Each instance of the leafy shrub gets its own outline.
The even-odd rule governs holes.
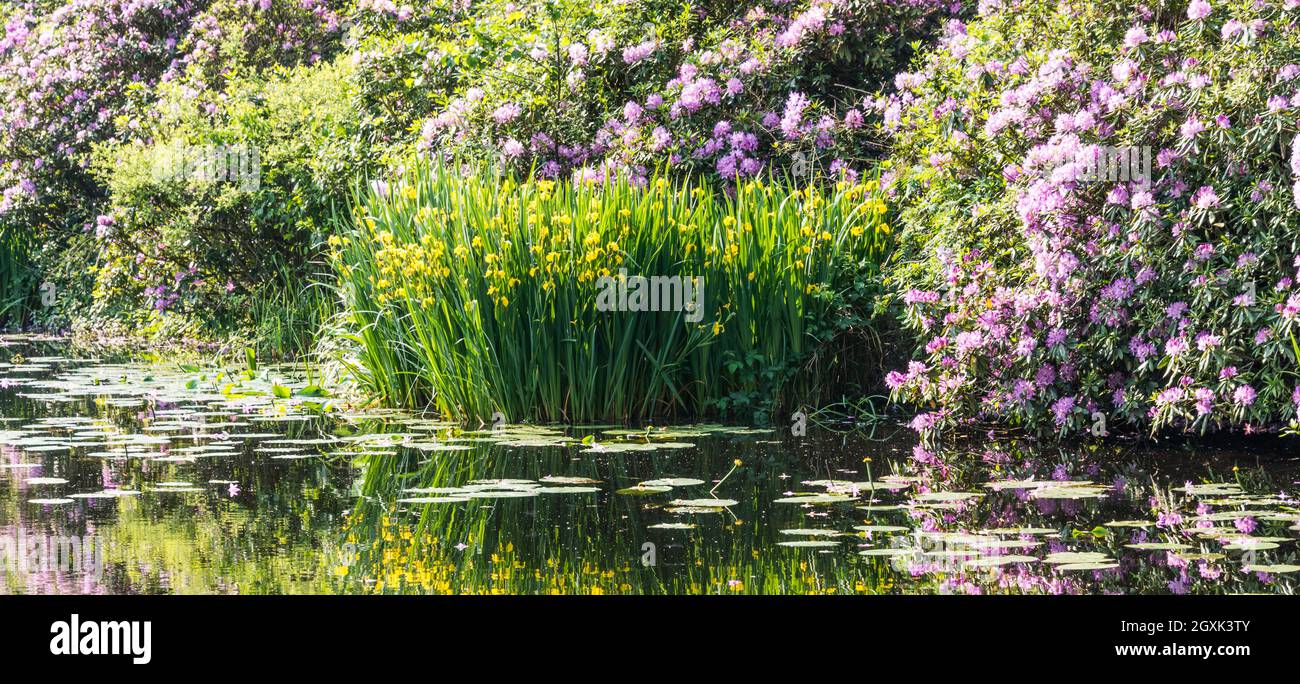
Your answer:
[[[95,175],[109,191],[111,204],[94,228],[100,246],[94,298],[99,312],[122,316],[169,312],[198,316],[218,329],[246,322],[250,300],[266,300],[265,288],[287,287],[289,293],[299,292],[323,246],[333,205],[347,202],[353,176],[363,172],[367,154],[359,139],[349,80],[350,62],[342,61],[231,80],[222,107],[214,110],[186,96],[183,88],[163,88],[147,144],[139,142],[102,146],[96,150]],[[159,172],[179,169],[178,152],[210,151],[248,154],[238,177],[229,169],[225,181],[202,177],[195,169],[180,173]]]
[[[640,190],[625,177],[606,179],[605,185],[532,180],[417,165],[392,185],[377,183],[360,198],[353,225],[331,241],[342,294],[358,345],[362,379],[373,393],[394,405],[435,408],[449,417],[489,419],[497,410],[515,420],[617,419],[746,410],[760,413],[821,397],[828,366],[856,360],[816,357],[834,339],[834,319],[848,317],[856,279],[873,271],[887,249],[888,231],[874,182],[797,190],[758,180],[745,182],[733,200],[702,184],[656,179]],[[627,307],[606,299],[621,282],[634,291],[637,276],[702,278],[702,289],[677,292],[677,308],[639,309],[630,293]]]
[[[891,273],[911,326],[922,338],[919,358],[888,378],[897,398],[943,408],[918,416],[913,426],[923,430],[954,422],[996,418],[1069,433],[1100,425],[1096,413],[1116,425],[1187,431],[1275,426],[1295,417],[1300,398],[1294,342],[1300,310],[1300,185],[1300,142],[1295,137],[1300,98],[1300,13],[1296,0],[1113,2],[985,1],[978,20],[950,25],[940,45],[911,73],[899,74],[900,93],[877,103],[896,146],[888,178],[903,205],[899,267]],[[1151,149],[1151,182],[1088,179],[1089,164],[1102,147]]]
[[[352,3],[344,0],[212,0],[201,14],[197,15],[181,46],[186,86],[195,94],[213,95],[221,93],[229,76],[284,67],[313,64],[330,60],[343,45],[345,13]]]
[[[121,253],[87,251],[86,233],[103,232],[106,196],[113,192],[91,168],[94,147],[153,146],[156,136],[168,137],[175,117],[158,113],[159,97],[215,116],[227,103],[224,88],[234,80],[253,78],[267,68],[328,60],[342,44],[340,10],[350,4],[339,0],[91,0],[29,0],[0,6],[0,232],[16,230],[28,233],[41,252],[32,262],[44,275],[29,274],[23,281],[29,289],[42,280],[56,285],[63,304],[58,314],[40,313],[45,323],[64,322],[63,316],[86,314],[90,289],[84,271],[86,259],[116,263]],[[112,200],[118,208],[142,199],[141,212],[156,211],[141,193]],[[181,255],[172,254],[184,269],[191,265]],[[261,94],[252,88],[239,102]],[[344,82],[337,83],[338,94],[346,93]],[[275,252],[275,244],[255,247]]]
[[[0,230],[19,230],[35,234],[40,240],[56,239],[93,216],[93,207],[103,194],[85,170],[86,156],[94,142],[124,138],[130,133],[119,127],[118,114],[152,85],[175,73],[176,48],[197,8],[190,2],[105,0],[71,0],[65,3],[26,1],[0,5],[0,183]]]
[[[669,0],[593,3],[574,0],[536,0],[524,3],[495,0],[475,4],[435,2],[398,7],[379,2],[361,2],[361,86],[368,109],[387,122],[385,129],[419,128],[419,148],[436,156],[478,156],[554,179],[574,171],[589,179],[600,179],[612,168],[641,182],[656,169],[669,165],[677,172],[702,172],[727,181],[756,177],[771,167],[826,168],[834,178],[844,169],[854,173],[870,158],[860,104],[862,92],[879,84],[911,53],[913,43],[959,6],[950,0],[828,2],[821,0],[686,3]]]

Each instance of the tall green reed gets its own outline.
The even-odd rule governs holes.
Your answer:
[[[875,181],[800,188],[768,180],[743,181],[731,194],[691,180],[652,179],[642,188],[619,176],[596,183],[570,183],[499,175],[484,167],[463,174],[448,166],[416,164],[391,184],[376,183],[358,192],[353,213],[331,240],[331,254],[358,353],[356,369],[366,388],[390,405],[433,409],[458,420],[487,420],[497,412],[512,420],[628,420],[712,413],[731,395],[759,392],[771,406],[794,406],[828,391],[811,358],[825,341],[814,334],[835,314],[864,264],[879,265],[891,243],[883,204]],[[634,290],[636,277],[699,278],[703,289],[696,306],[662,306],[660,311],[631,310],[604,298],[621,283]]]
[[[0,227],[0,324],[14,326],[25,324],[29,316],[35,278],[34,269],[29,257],[31,244],[30,232],[12,227]]]
[[[313,351],[317,337],[331,318],[338,313],[337,295],[323,274],[302,274],[286,266],[280,266],[275,275],[250,298],[246,316],[251,332],[250,345],[265,357],[276,358],[302,358]]]

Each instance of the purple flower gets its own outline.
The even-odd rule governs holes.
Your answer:
[[[1234,402],[1241,406],[1249,406],[1253,404],[1257,395],[1256,391],[1249,385],[1243,385],[1236,388],[1233,395]]]
[[[1196,191],[1193,197],[1193,202],[1198,208],[1207,209],[1218,207],[1220,204],[1220,200],[1213,188],[1209,186],[1203,186]]]
[[[1124,46],[1130,48],[1134,48],[1148,41],[1149,37],[1144,27],[1140,25],[1134,25],[1127,30],[1124,39]]]
[[[780,120],[780,128],[787,139],[797,139],[800,133],[803,111],[809,104],[809,99],[800,92],[791,92],[787,99],[783,115]]]
[[[647,58],[655,52],[658,46],[658,40],[648,40],[636,45],[625,48],[622,54],[623,60],[628,65],[634,64]]]
[[[1068,419],[1075,407],[1076,399],[1074,396],[1067,396],[1059,399],[1052,405],[1051,410],[1054,415],[1056,424],[1059,426],[1064,424]]]
[[[517,104],[513,103],[506,103],[496,108],[491,115],[495,122],[499,124],[504,124],[509,122],[516,118],[522,111],[521,107]]]
[[[1198,349],[1203,352],[1215,349],[1221,345],[1221,337],[1207,332],[1202,332],[1197,337],[1195,342]]]
[[[922,413],[916,415],[909,424],[912,429],[919,433],[924,433],[933,430],[939,422],[939,414],[935,413]]]

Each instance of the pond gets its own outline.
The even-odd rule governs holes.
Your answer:
[[[309,367],[277,366],[248,370],[76,358],[57,340],[10,336],[0,352],[0,593],[523,593],[688,594],[797,593],[1293,593],[1300,573],[1299,465],[1292,442],[1269,438],[1250,448],[1189,444],[1155,447],[1117,440],[1062,448],[993,434],[942,450],[925,448],[903,427],[848,433],[708,425],[657,427],[492,425],[475,431],[406,412],[341,408],[314,384]]]

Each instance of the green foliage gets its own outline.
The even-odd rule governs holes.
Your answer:
[[[30,235],[20,230],[0,227],[0,325],[13,326],[21,325],[27,321],[33,293],[36,289],[35,274],[30,256],[31,242]]]
[[[1300,388],[1288,374],[1294,364],[1290,341],[1300,323],[1300,141],[1295,133],[1300,69],[1300,15],[1290,0],[1156,3],[1027,0],[985,4],[985,15],[949,35],[911,73],[898,76],[904,89],[885,106],[885,127],[895,136],[889,176],[900,207],[900,254],[892,274],[910,326],[922,339],[914,363],[890,378],[897,399],[938,410],[913,424],[921,429],[978,419],[1003,420],[1061,434],[1127,427],[1156,431],[1204,432],[1222,429],[1273,429],[1294,421],[1300,409]],[[1123,154],[1123,172],[1109,162]]]
[[[618,177],[602,184],[571,184],[417,165],[390,186],[379,182],[359,197],[353,219],[331,243],[342,295],[359,352],[358,369],[366,388],[392,405],[435,408],[449,417],[487,420],[497,410],[515,420],[619,419],[742,411],[744,419],[762,418],[774,408],[800,405],[828,393],[826,368],[837,319],[852,320],[866,310],[859,284],[885,256],[890,238],[874,182],[797,190],[778,183],[748,182],[732,198],[701,183],[655,179],[643,190]],[[625,306],[615,290],[621,282],[631,291],[636,276],[698,278],[703,286],[698,300],[684,289],[652,310],[638,309],[631,294]]]
[[[912,53],[914,38],[930,34],[955,5],[927,0],[914,3],[727,2],[534,0],[522,3],[492,0],[467,5],[439,2],[416,4],[412,14],[400,20],[381,12],[360,14],[359,81],[363,104],[381,130],[419,132],[417,147],[428,154],[507,161],[521,171],[534,166],[546,178],[601,166],[641,175],[670,161],[675,170],[718,175],[719,181],[733,181],[738,169],[750,177],[767,167],[782,169],[808,161],[826,167],[859,169],[875,155],[861,125],[863,94],[881,86]],[[728,143],[731,135],[746,136],[738,146]]]
[[[212,330],[233,330],[252,323],[262,326],[284,324],[285,329],[270,331],[272,341],[301,349],[321,317],[317,312],[326,299],[308,285],[313,257],[321,251],[332,206],[346,199],[352,178],[365,169],[368,151],[359,135],[349,78],[350,62],[344,61],[280,71],[271,75],[232,79],[223,107],[212,109],[188,99],[183,88],[165,90],[151,144],[131,143],[98,147],[93,170],[110,192],[109,224],[101,230],[100,259],[94,295],[97,313],[121,316],[154,316],[147,311],[171,313],[196,318]],[[219,155],[223,152],[243,155],[238,175],[231,164],[223,180],[218,169],[207,168],[216,179],[202,177],[203,169],[185,166],[185,154]]]

